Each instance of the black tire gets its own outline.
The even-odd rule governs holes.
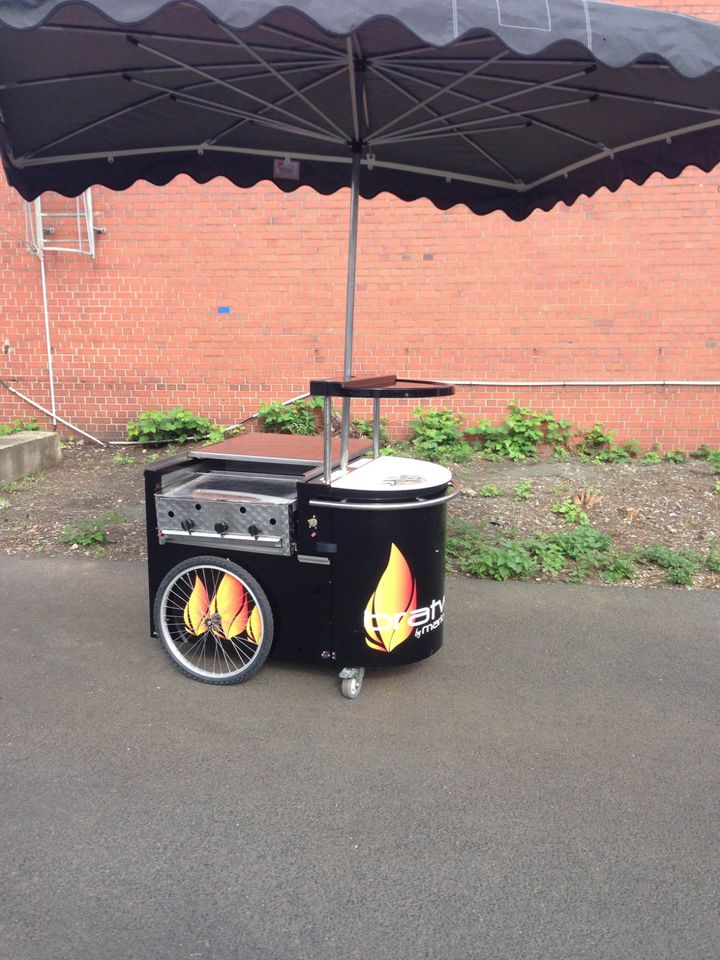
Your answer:
[[[271,608],[265,592],[252,575],[231,561],[213,556],[198,556],[176,565],[164,578],[157,592],[154,604],[155,629],[166,653],[178,670],[198,681],[215,684],[234,684],[247,680],[257,672],[266,660],[272,644],[274,626]]]

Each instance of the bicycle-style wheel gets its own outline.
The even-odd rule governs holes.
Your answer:
[[[180,563],[167,574],[157,592],[154,608],[155,626],[166,653],[180,671],[199,681],[217,684],[233,684],[248,679],[258,671],[267,657],[272,643],[273,621],[271,609],[266,595],[254,577],[237,565],[225,559],[208,556],[201,556]]]

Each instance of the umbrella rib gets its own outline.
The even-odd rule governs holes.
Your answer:
[[[19,160],[23,162],[35,158],[37,154],[45,151],[107,122],[167,97],[167,93],[161,93],[144,99],[144,100],[112,112],[96,120],[86,124],[45,144],[22,156]],[[101,155],[108,156],[113,151],[106,151]]]
[[[564,92],[585,93],[613,99],[617,99],[659,106],[698,112],[714,116],[720,115],[720,110],[708,107],[702,107],[680,102],[664,100],[639,94],[625,94],[593,87],[583,87],[572,84],[568,84],[564,81],[555,88]],[[534,81],[489,75],[486,78],[502,83],[521,84],[525,85],[525,90],[518,91],[518,95],[534,88]]]
[[[254,122],[262,126],[332,143],[338,144],[337,138],[323,132],[317,133],[313,130],[294,126],[282,120],[278,120],[247,111],[190,94],[181,89],[169,88],[145,80],[128,77],[135,84],[163,92],[178,101],[194,106],[198,106],[228,116],[233,116]]]
[[[374,131],[371,136],[374,141],[384,132],[414,113],[424,108],[435,99],[445,93],[451,92],[453,88],[463,81],[472,78],[503,56],[505,51],[503,51],[487,59],[470,71],[464,73],[414,106]],[[434,121],[429,120],[418,125],[425,125]],[[405,132],[395,130],[395,134]]]
[[[343,52],[334,48],[330,44],[325,44],[307,37],[285,28],[281,28],[271,24],[259,23],[259,29],[263,30],[293,41],[294,43],[298,41],[321,50],[339,60],[343,60],[344,56]]]
[[[266,60],[243,40],[222,24],[218,22],[218,27],[229,36],[248,54],[269,71],[267,72],[272,75],[317,115],[333,130],[340,136],[342,143],[347,139],[347,134],[329,116],[310,100],[293,84],[284,76],[275,69],[271,63]]]
[[[396,140],[388,139],[382,141],[382,145],[388,145],[421,142],[446,138],[453,136],[458,136],[466,139],[471,136],[497,133],[517,129],[525,129],[533,124],[529,121],[508,124],[501,126],[458,130],[449,127],[444,129],[439,129]],[[474,147],[479,148],[478,144],[472,143]],[[499,120],[503,117],[491,118]]]
[[[244,118],[233,124],[222,132],[214,136],[205,142],[204,146],[208,146],[214,144],[222,137],[226,136],[234,130],[249,122],[249,118]],[[324,83],[334,79],[345,71],[345,67],[343,66],[334,72],[310,83],[303,88],[303,92],[307,92]],[[281,104],[292,98],[295,94],[288,94],[277,102]],[[256,116],[261,116],[263,112],[262,108]]]
[[[665,140],[670,142],[673,137],[685,135],[720,126],[720,118],[706,122],[676,129],[660,134],[630,142],[616,147],[606,147],[595,155],[568,165],[527,184],[524,190],[528,191],[549,181],[606,158],[614,159],[615,155],[636,148]]]
[[[444,115],[445,119],[461,116],[477,109],[491,107],[497,104],[524,94],[528,91],[524,89],[487,100],[477,101],[476,105],[458,109]],[[557,84],[564,83],[579,76],[583,76],[595,68],[590,67],[563,77],[537,84],[532,85],[533,91],[557,87]],[[402,136],[415,131],[432,123],[432,120],[426,120],[394,132],[392,136]],[[443,87],[437,95],[445,91],[448,87]],[[594,91],[583,91],[591,95]],[[458,81],[467,77],[467,75],[463,75]],[[575,92],[580,92],[576,89],[571,88]],[[469,98],[468,94],[464,95]]]
[[[98,159],[155,155],[198,151],[197,143],[160,148],[148,148],[107,150],[43,158],[25,159],[18,161],[17,167],[26,168]],[[438,170],[374,159],[362,159],[361,163],[369,168],[376,167],[420,174],[444,179],[449,182],[454,180],[503,188],[516,193],[527,189],[516,183],[458,173],[454,171]],[[221,146],[211,146],[207,148],[209,152],[227,153],[254,156],[263,156],[284,159],[289,155],[287,151]],[[291,152],[294,159],[349,165],[351,161],[351,156],[328,155]]]
[[[144,39],[161,40],[207,46],[217,46],[235,48],[236,44],[229,40],[222,40],[211,38],[203,38],[186,35],[149,32],[134,30],[133,35]],[[128,28],[105,28],[75,25],[58,25],[44,24],[36,29],[40,31],[65,32],[78,32],[119,37],[124,41],[128,33]],[[257,44],[256,48],[271,53],[291,53],[295,56],[307,56],[320,59],[320,54],[282,47],[273,47],[263,44]],[[338,55],[334,57],[327,56],[327,60],[338,59]]]
[[[215,77],[203,70],[190,64],[186,63],[171,55],[138,41],[134,38],[129,38],[137,47],[179,66],[184,66],[188,71],[204,77],[217,85],[228,89],[237,96],[241,96],[261,104],[266,107],[274,109],[290,118],[294,122],[305,126],[309,132],[312,128],[330,137],[330,131],[281,107],[276,107],[273,103],[223,80]],[[257,58],[260,62],[264,64],[263,58]],[[292,87],[289,83],[285,84]]]
[[[409,54],[422,53],[428,49],[427,45],[419,47],[411,48],[406,50],[392,51],[373,58],[373,62],[377,63],[398,57],[402,59]],[[483,43],[498,43],[497,37],[493,35],[487,35],[453,42],[452,46],[453,50],[468,46],[472,46]]]
[[[681,102],[664,100],[638,94],[627,94],[591,87],[583,87],[561,81],[555,81],[555,88],[564,92],[595,94],[613,99],[627,100],[631,102],[649,103],[654,105],[686,110],[713,115],[719,115],[720,111],[712,108],[697,106]],[[485,74],[485,78],[492,81],[516,86],[521,84],[525,89],[519,93],[527,92],[540,87],[535,81],[519,78],[506,77],[493,74]],[[555,61],[527,60],[514,62],[532,65],[553,65]],[[433,69],[428,68],[428,72],[457,76],[462,76],[461,71],[453,71]],[[594,65],[589,65],[583,72],[587,74],[595,71]],[[645,66],[656,66],[652,64],[635,64],[633,69]],[[418,64],[412,67],[417,70],[423,68]],[[417,77],[418,82],[423,82],[421,78]],[[570,63],[582,63],[577,60]]]
[[[196,152],[200,149],[205,149],[209,152],[228,153],[284,159],[288,157],[288,150],[272,150],[211,145],[205,148],[195,143],[162,147],[107,150],[63,155],[46,158],[19,159],[16,164],[20,168],[26,168],[98,159],[144,156]],[[293,151],[291,155],[294,159],[343,164],[350,164],[351,160],[348,155],[333,155],[313,154]]]
[[[526,185],[514,181],[510,182],[484,177],[479,177],[455,171],[427,168],[415,165],[375,159],[367,162],[374,167],[416,173],[423,175],[436,177],[444,179],[448,182],[459,181],[498,187],[515,192],[520,192],[526,190]]]
[[[347,66],[350,92],[352,115],[354,142],[360,142],[360,130],[356,79],[355,64],[352,49],[352,43],[350,37],[346,38],[347,52]]]
[[[470,121],[454,125],[460,128],[473,124],[482,125],[501,119],[523,118],[532,123],[556,133],[585,144],[595,149],[604,145],[588,138],[537,118],[537,114],[567,107],[579,105],[590,102],[594,97],[590,96],[574,100],[520,111],[514,111],[503,106],[491,105],[491,109],[497,112],[501,116]],[[387,72],[395,73],[405,79],[410,79],[427,86],[436,86],[435,82],[412,76],[396,68],[385,68]],[[456,96],[476,102],[468,94],[456,92]],[[421,135],[405,138],[401,142],[419,139]],[[392,143],[392,139],[388,139],[383,142]]]
[[[59,76],[0,84],[0,91],[18,89],[60,83],[121,77],[128,73],[128,68],[120,70],[88,72],[80,74]],[[132,67],[132,74],[168,73],[178,70],[187,70],[184,66],[159,65],[151,67]],[[305,62],[297,66],[291,63],[281,65],[296,73],[319,69],[327,65],[323,62]],[[242,65],[236,61],[229,63],[214,63],[198,65],[203,69],[222,69],[241,68],[250,64]],[[244,74],[240,76],[224,79],[235,79],[250,80],[261,79],[267,75],[264,72],[250,75]],[[215,81],[206,81],[210,83]]]
[[[458,136],[473,149],[517,183],[522,183],[521,178],[490,153],[474,142],[466,132],[453,129],[451,121],[444,121],[441,115],[426,105],[425,108],[434,114],[445,126],[447,136]],[[380,70],[375,66],[371,65],[369,69],[386,83],[413,101],[418,102],[418,98]]]

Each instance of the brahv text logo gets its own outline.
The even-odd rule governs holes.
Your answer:
[[[396,545],[392,543],[388,564],[367,604],[364,614],[364,624],[366,632],[366,643],[370,648],[381,652],[390,653],[413,634],[417,637],[437,628],[444,618],[444,599],[434,599],[430,606],[417,607],[417,587],[415,579],[405,558]]]

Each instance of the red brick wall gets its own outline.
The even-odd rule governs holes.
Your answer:
[[[361,203],[355,371],[476,380],[720,380],[720,333],[717,266],[720,253],[720,170],[707,175],[690,170],[673,182],[655,177],[641,189],[632,185],[515,224],[499,214],[478,219],[461,207],[443,214],[426,201],[408,205],[387,196]],[[228,424],[252,414],[262,400],[291,397],[305,389],[310,376],[337,376],[342,364],[348,195],[324,198],[305,188],[286,196],[267,183],[243,192],[220,180],[202,187],[182,177],[163,190],[143,184],[121,194],[95,189],[96,221],[105,228],[95,260],[48,253],[47,266],[59,413],[84,428],[107,438],[121,436],[125,422],[142,409],[180,404]],[[470,421],[484,415],[499,420],[510,398],[557,412],[584,427],[599,419],[624,438],[690,449],[704,442],[720,447],[719,387],[459,388],[456,404]],[[0,376],[43,404],[48,394],[38,261],[23,250],[23,211],[20,199],[0,182]],[[720,21],[720,3],[655,3]],[[0,421],[33,412],[0,389]]]

